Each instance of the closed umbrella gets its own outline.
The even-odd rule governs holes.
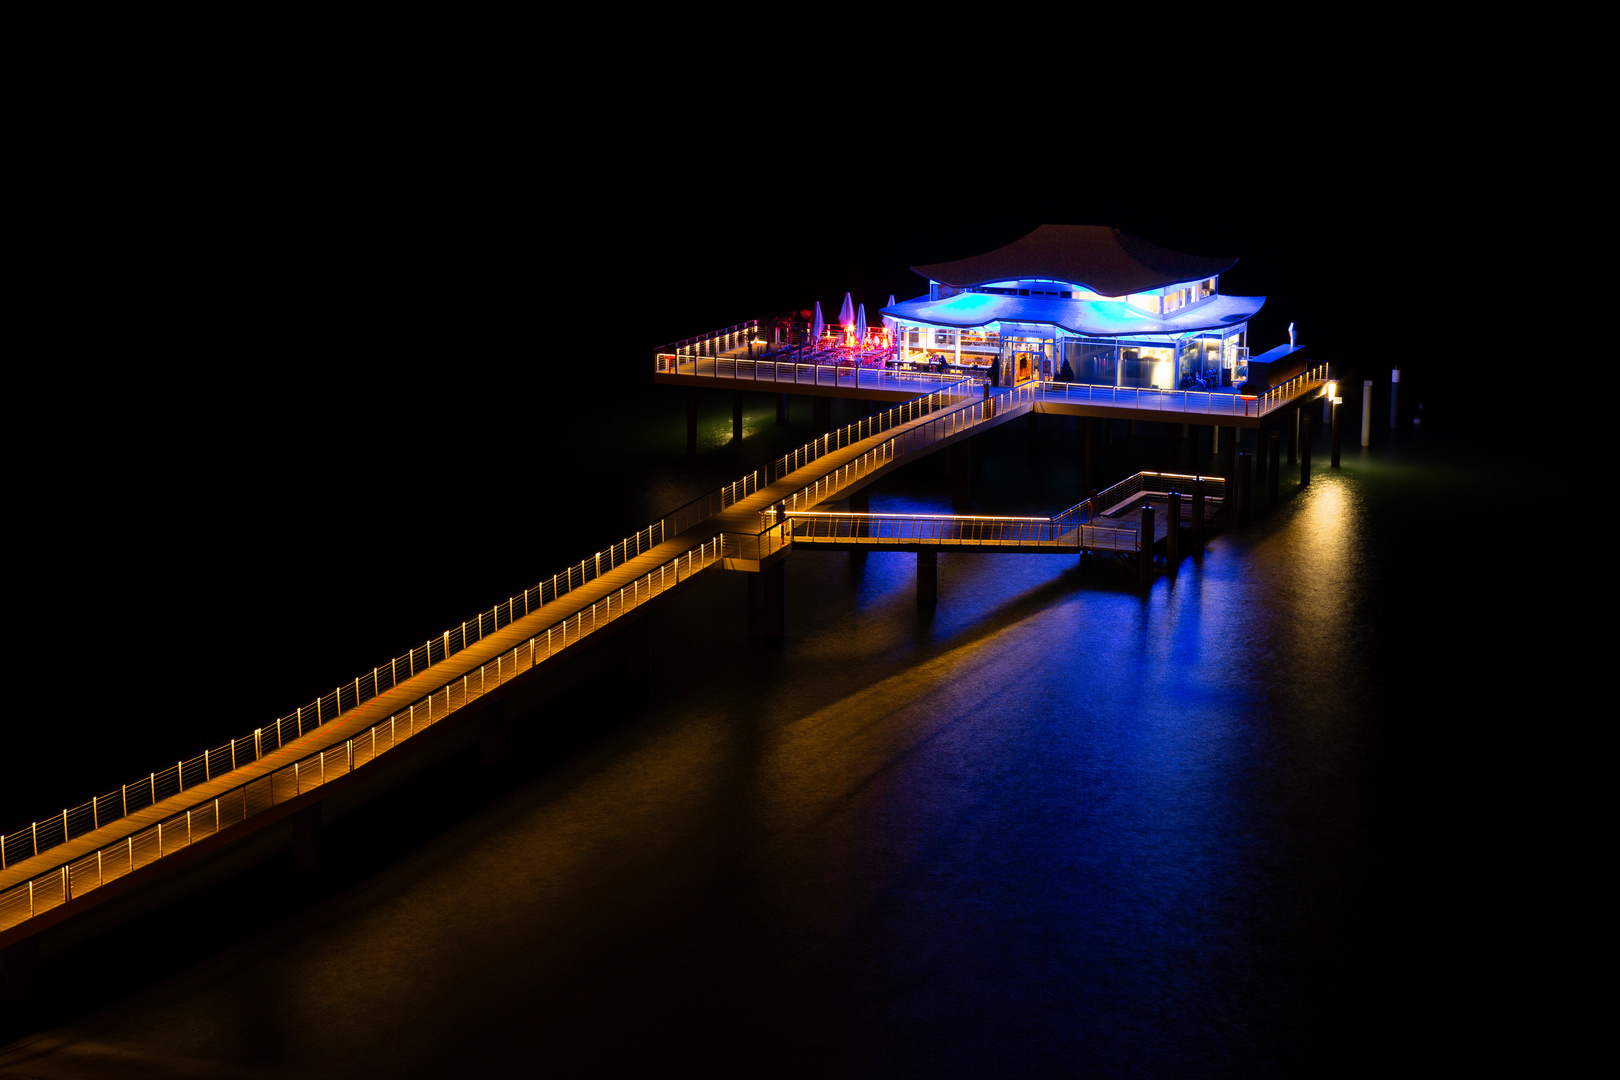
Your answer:
[[[815,304],[810,337],[812,348],[818,343],[826,326],[819,301]]]
[[[839,323],[845,333],[845,338],[847,342],[850,329],[854,326],[855,311],[851,294],[847,292],[840,310]]]
[[[859,305],[855,325],[855,334],[856,340],[863,348],[867,331],[867,322],[864,307],[864,303]]]

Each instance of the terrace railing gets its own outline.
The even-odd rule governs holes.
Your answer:
[[[657,352],[689,357],[706,356],[717,356],[738,348],[749,347],[758,336],[759,322],[755,319],[665,345]]]
[[[1328,380],[1328,367],[1324,363],[1258,396],[1211,391],[1167,390],[1058,382],[1038,383],[1042,399],[1112,406],[1147,411],[1179,412],[1250,417],[1264,416]]]
[[[695,359],[661,352],[655,359],[655,373],[749,381],[777,385],[820,386],[924,391],[931,388],[958,383],[965,378],[959,374],[912,371],[908,369],[864,366],[853,362],[799,361],[735,358]]]

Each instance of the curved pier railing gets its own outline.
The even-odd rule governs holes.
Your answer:
[[[1208,391],[1170,390],[1059,382],[1037,383],[1041,399],[1126,408],[1144,411],[1176,412],[1248,417],[1261,417],[1329,380],[1328,364],[1321,364],[1258,396]]]

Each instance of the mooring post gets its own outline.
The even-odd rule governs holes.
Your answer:
[[[1269,506],[1275,509],[1279,498],[1280,450],[1281,434],[1274,429],[1269,432],[1269,470],[1267,475],[1268,485]]]
[[[1301,410],[1299,421],[1301,433],[1300,472],[1300,487],[1307,487],[1310,481],[1311,451],[1311,418]]]
[[[1400,369],[1392,369],[1391,386],[1390,413],[1389,425],[1392,430],[1397,427],[1397,402],[1400,373]]]
[[[1178,490],[1173,489],[1168,493],[1167,524],[1167,571],[1173,577],[1177,574],[1180,555],[1180,545],[1182,498]]]
[[[1335,397],[1332,402],[1331,418],[1330,467],[1334,470],[1340,469],[1341,447],[1341,431],[1342,397]]]
[[[938,590],[937,571],[937,551],[930,549],[917,551],[916,562],[916,599],[919,607],[932,606],[937,603]]]
[[[1370,445],[1370,437],[1371,415],[1373,392],[1373,380],[1364,380],[1364,386],[1361,431],[1361,445],[1364,449]]]
[[[1150,504],[1144,504],[1141,511],[1141,520],[1139,536],[1139,548],[1138,559],[1139,581],[1144,584],[1150,582],[1155,541],[1155,508]]]

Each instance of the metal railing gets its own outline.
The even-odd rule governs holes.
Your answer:
[[[837,469],[825,474],[814,482],[783,500],[788,514],[809,509],[831,498],[833,493],[865,475],[897,458],[909,455],[993,418],[1025,412],[1033,405],[1034,393],[1028,385],[965,404],[941,413],[924,424],[905,429]],[[775,524],[777,510],[773,507],[761,512],[761,527]]]
[[[91,832],[122,817],[146,809],[175,794],[253,762],[437,664],[658,544],[666,535],[661,521],[570,567],[409,651],[384,663],[268,724],[164,769],[151,772],[146,780],[132,781],[111,792],[0,837],[0,869]]]
[[[1206,499],[1217,501],[1224,499],[1226,491],[1226,480],[1219,475],[1179,474],[1156,472],[1139,472],[1097,493],[1091,501],[1099,509],[1096,513],[1105,514],[1143,494],[1156,495],[1168,495],[1173,489],[1190,498],[1196,482],[1203,482]]]
[[[657,352],[692,356],[713,356],[749,345],[757,336],[759,324],[756,318],[732,326],[691,337],[661,347]]]
[[[645,528],[411,650],[363,674],[264,726],[100,796],[0,837],[0,870],[157,804],[182,791],[256,761],[454,655],[515,621],[583,586],[825,454],[962,401],[969,387],[959,378],[939,391],[901,404],[816,439],[739,480],[690,502]]]
[[[963,375],[865,366],[853,362],[828,363],[721,358],[698,360],[660,352],[656,358],[655,373],[731,379],[779,385],[805,385],[918,391],[963,381]]]
[[[927,515],[891,513],[840,513],[799,511],[790,518],[793,541],[837,541],[878,546],[915,544],[976,546],[1073,547],[1073,541],[1064,539],[1051,518]]]
[[[1259,417],[1283,405],[1327,380],[1327,365],[1323,364],[1258,396],[1208,391],[1170,390],[1056,382],[1038,384],[1042,398],[1147,411],[1179,412],[1250,417]]]
[[[360,734],[228,790],[217,797],[0,892],[0,932],[10,928],[241,821],[343,776],[598,629],[718,562],[731,539],[721,535],[679,555],[600,600],[418,700]]]

